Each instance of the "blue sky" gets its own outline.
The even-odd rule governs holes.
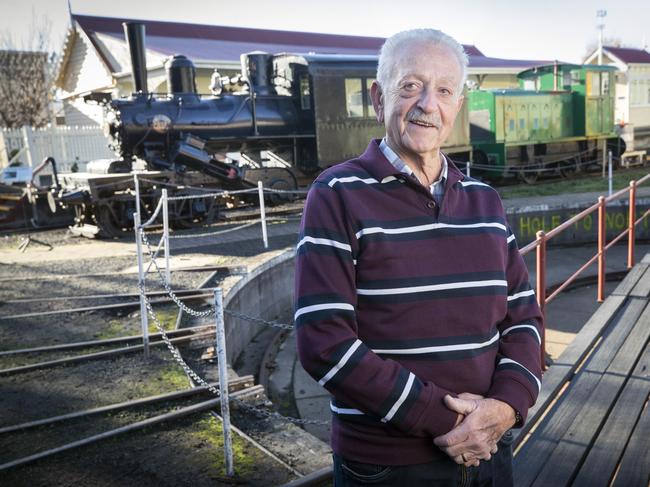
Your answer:
[[[460,0],[443,2],[435,0],[410,0],[406,2],[379,0],[330,0],[317,2],[306,0],[250,0],[238,2],[218,0],[109,0],[70,0],[73,12],[82,14],[121,17],[145,18],[197,23],[357,35],[386,36],[403,29],[418,27],[432,27],[442,29],[463,43],[476,45],[487,55],[495,57],[548,60],[556,59],[578,63],[590,45],[597,41],[596,10],[607,9],[605,37],[618,39],[625,45],[641,47],[644,40],[650,45],[650,0],[551,0],[541,1],[519,0]],[[0,33],[8,33],[19,41],[26,39],[26,28],[33,23],[33,11],[40,18],[47,17],[52,24],[53,45],[60,43],[68,23],[67,0],[0,0]]]

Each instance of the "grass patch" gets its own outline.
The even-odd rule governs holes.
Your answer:
[[[225,466],[222,423],[211,416],[207,416],[196,422],[196,431],[192,433],[195,436],[203,443],[209,445],[210,449],[215,452],[214,459],[212,466],[215,470],[216,475],[220,477],[225,477],[226,473]],[[267,463],[267,459],[264,454],[237,434],[233,432],[231,435],[232,440],[233,460],[236,476],[240,478],[247,478],[254,474],[259,465],[263,465]]]
[[[534,197],[567,194],[573,194],[587,192],[601,192],[604,196],[608,191],[608,182],[607,178],[602,178],[600,173],[595,173],[569,179],[557,179],[540,182],[534,185],[520,185],[499,187],[498,191],[504,200],[521,197]],[[625,169],[619,169],[613,173],[613,189],[616,191],[628,187],[631,180],[637,180],[649,173],[650,168],[643,168]]]

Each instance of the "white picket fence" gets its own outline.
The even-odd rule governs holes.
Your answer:
[[[44,158],[51,156],[56,160],[57,166],[61,172],[69,172],[76,161],[79,171],[84,171],[87,162],[91,160],[116,157],[114,153],[107,148],[107,140],[99,126],[49,126],[44,128],[23,127],[18,129],[0,129],[0,168],[6,166],[12,161],[9,156],[15,149],[22,151],[12,160],[18,160],[33,168],[37,166]]]

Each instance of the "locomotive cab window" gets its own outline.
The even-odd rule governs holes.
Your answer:
[[[608,95],[609,93],[609,73],[602,73],[601,86],[601,94],[604,95]]]
[[[587,96],[601,96],[601,78],[600,73],[593,72],[588,74],[587,91]]]
[[[375,118],[375,112],[370,99],[370,88],[375,78],[345,78],[345,92],[346,112],[347,118]]]
[[[308,74],[302,74],[300,77],[300,83],[299,87],[300,91],[300,101],[302,110],[309,110],[311,107],[311,95],[310,91],[309,78]]]
[[[347,116],[351,118],[360,118],[364,116],[363,105],[363,97],[362,82],[361,78],[352,78],[348,79],[345,79],[345,88],[346,110]]]

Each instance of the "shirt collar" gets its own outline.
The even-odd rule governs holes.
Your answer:
[[[386,158],[393,166],[396,170],[405,174],[416,177],[411,169],[388,145],[385,138],[383,138],[379,146],[380,149]],[[439,178],[435,181],[431,183],[430,187],[446,181],[448,174],[448,163],[444,154],[440,152],[442,167]]]

